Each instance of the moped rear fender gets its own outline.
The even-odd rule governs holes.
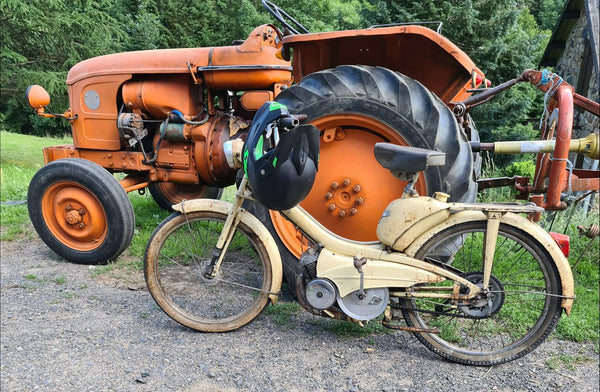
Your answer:
[[[264,225],[255,217],[244,209],[240,210],[240,222],[244,224],[252,230],[261,240],[265,245],[269,258],[272,274],[272,279],[269,298],[273,304],[277,301],[277,296],[281,289],[283,272],[281,259],[279,251],[275,242],[271,235]],[[220,200],[206,199],[197,199],[186,201],[172,206],[173,210],[180,212],[184,211],[187,213],[199,211],[216,212],[228,215],[232,209],[232,204]]]
[[[574,295],[574,282],[570,265],[568,261],[556,243],[546,231],[536,224],[530,221],[524,217],[513,213],[507,212],[501,218],[501,223],[507,225],[512,226],[521,231],[525,232],[539,242],[547,251],[556,267],[561,279],[562,291],[563,298],[561,304],[567,315],[569,314],[573,304]],[[484,221],[487,219],[485,215],[482,211],[471,211],[467,210],[454,213],[448,219],[424,232],[411,242],[404,252],[407,256],[414,256],[419,249],[430,239],[435,235],[451,226],[463,223],[475,221]]]

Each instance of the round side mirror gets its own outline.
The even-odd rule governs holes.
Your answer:
[[[50,104],[50,97],[48,93],[42,86],[36,85],[32,85],[27,88],[26,93],[26,98],[29,104],[34,110],[38,111],[46,106]]]

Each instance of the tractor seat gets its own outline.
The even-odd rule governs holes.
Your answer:
[[[440,166],[445,166],[445,153],[441,152],[413,147],[397,145],[389,143],[376,143],[374,149],[375,156],[378,162],[384,167],[393,172],[415,173],[425,170],[427,167]]]

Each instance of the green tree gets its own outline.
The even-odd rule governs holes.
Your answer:
[[[556,25],[560,15],[566,3],[566,0],[525,0],[523,5],[527,6],[537,22],[537,23],[542,30],[552,30]]]
[[[68,107],[65,82],[67,70],[81,60],[99,55],[122,50],[122,42],[126,35],[113,16],[114,1],[108,0],[87,1],[83,0],[38,0],[27,2],[16,0],[3,0],[0,4],[0,17],[2,36],[0,51],[1,78],[0,129],[28,134],[47,135],[68,132],[68,124],[58,121],[49,121],[37,118],[25,103],[24,92],[30,84],[41,84],[47,89],[53,98],[52,108],[59,113]]]
[[[163,29],[158,15],[159,13],[154,0],[139,0],[129,5],[129,10],[124,17],[124,24],[127,34],[127,38],[124,44],[124,49],[129,51],[138,50],[146,50],[157,49],[164,45],[163,34]]]

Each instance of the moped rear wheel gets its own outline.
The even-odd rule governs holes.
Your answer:
[[[512,226],[501,224],[496,245],[492,273],[487,294],[483,294],[468,302],[452,302],[446,299],[424,298],[400,299],[400,306],[408,326],[436,331],[436,333],[415,332],[416,337],[429,349],[447,359],[467,365],[486,366],[504,363],[518,358],[532,351],[544,341],[554,329],[561,315],[561,287],[559,274],[543,246],[524,232]],[[463,223],[450,227],[431,238],[415,255],[417,259],[447,262],[449,255],[453,258],[452,267],[461,270],[465,278],[481,286],[482,282],[482,248],[486,225],[485,221]],[[447,285],[452,283],[443,282],[439,285]]]
[[[257,234],[241,221],[237,226],[231,242],[216,277],[210,278],[205,276],[205,272],[226,219],[227,215],[218,212],[198,211],[185,214],[175,213],[168,217],[155,231],[149,241],[144,260],[144,273],[150,293],[161,309],[174,320],[187,327],[204,332],[222,332],[234,330],[250,322],[262,311],[268,300],[268,294],[272,279],[272,271],[266,247]]]

